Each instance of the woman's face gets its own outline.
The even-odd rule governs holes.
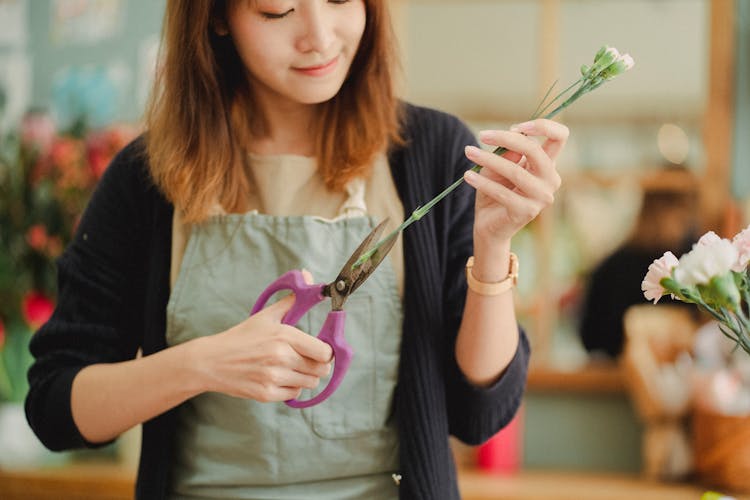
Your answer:
[[[281,104],[288,103],[315,104],[324,102],[334,97],[343,84],[359,45],[365,26],[366,16],[364,0],[236,0],[231,2],[227,12],[227,26],[238,53],[247,70],[255,96],[266,104]]]

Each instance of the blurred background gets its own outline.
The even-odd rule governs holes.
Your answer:
[[[516,297],[522,322],[532,342],[532,363],[524,405],[510,427],[480,448],[454,443],[464,498],[697,498],[710,487],[740,497],[750,491],[750,408],[745,362],[738,353],[727,354],[707,319],[666,299],[657,306],[646,306],[639,287],[649,263],[669,249],[678,256],[707,230],[729,239],[750,223],[750,123],[750,0],[383,0],[391,2],[403,61],[402,94],[410,101],[455,113],[474,130],[508,127],[528,119],[555,80],[560,91],[575,80],[603,44],[633,55],[635,68],[580,100],[557,117],[571,129],[571,138],[558,164],[564,182],[555,204],[513,241],[522,266]],[[129,498],[138,451],[138,429],[129,432],[113,446],[96,452],[51,453],[40,448],[25,426],[22,407],[29,356],[26,347],[35,328],[48,317],[54,302],[54,260],[65,246],[91,190],[112,156],[141,130],[141,115],[150,89],[158,48],[164,0],[0,0],[0,471],[0,498]]]

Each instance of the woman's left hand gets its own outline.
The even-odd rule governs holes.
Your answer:
[[[561,179],[556,169],[555,161],[564,146],[569,134],[567,127],[555,121],[544,119],[536,119],[513,127],[510,131],[492,130],[480,132],[480,140],[487,145],[505,147],[509,151],[500,156],[473,146],[466,146],[466,156],[483,169],[478,173],[467,171],[464,177],[467,183],[477,189],[474,232],[476,238],[480,238],[490,245],[508,243],[513,235],[530,222],[545,208],[554,202],[554,196],[561,184]],[[527,136],[542,136],[546,139],[542,144]]]

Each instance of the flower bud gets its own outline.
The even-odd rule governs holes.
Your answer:
[[[587,76],[591,69],[591,67],[585,64],[583,64],[582,66],[581,64],[580,71],[582,76]]]
[[[609,80],[625,72],[634,66],[634,62],[632,58],[629,54],[625,54],[606,68],[600,73],[600,76],[608,80]]]
[[[592,75],[598,75],[619,59],[620,55],[618,50],[613,47],[607,47],[605,51],[599,56],[595,58],[594,64],[591,69]]]
[[[595,63],[605,52],[609,47],[608,45],[604,45],[599,49],[595,55],[594,60]]]
[[[732,311],[736,311],[740,303],[740,293],[737,287],[734,277],[732,273],[726,273],[722,275],[715,276],[710,280],[708,285],[698,285],[698,289],[705,303],[711,306],[727,308]]]

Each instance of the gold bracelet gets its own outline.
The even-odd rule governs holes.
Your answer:
[[[472,269],[474,265],[474,257],[469,257],[466,266],[466,276],[468,285],[471,290],[480,295],[487,296],[493,296],[501,294],[511,289],[518,283],[519,264],[517,256],[511,251],[508,275],[502,280],[498,282],[490,283],[479,281],[473,276]]]

